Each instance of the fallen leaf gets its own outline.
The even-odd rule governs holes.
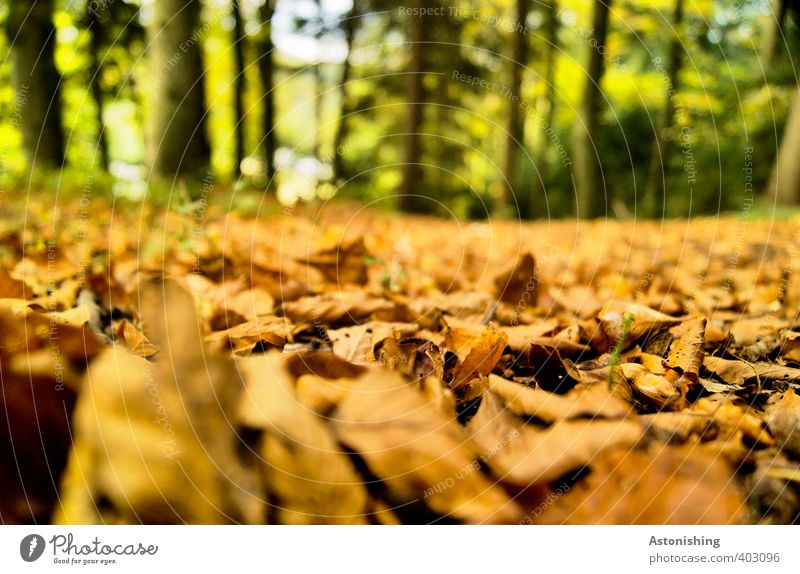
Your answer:
[[[467,344],[463,344],[458,347],[458,354],[461,359],[456,366],[451,388],[457,390],[473,379],[486,376],[493,370],[500,358],[507,344],[507,336],[503,333],[490,329],[486,329],[479,335],[470,339]]]
[[[272,521],[287,524],[336,523],[365,524],[368,497],[366,488],[347,454],[338,443],[323,419],[302,403],[299,397],[308,393],[302,390],[295,392],[292,374],[286,357],[276,352],[245,358],[236,361],[246,381],[246,389],[239,406],[239,418],[247,427],[260,430],[264,432],[259,450],[261,471],[265,481],[264,489],[275,500],[269,513]]]
[[[768,421],[769,430],[777,440],[780,446],[796,457],[800,457],[800,399],[793,389],[788,389],[783,395],[776,405],[772,408]]]
[[[284,315],[294,322],[314,321],[327,324],[337,324],[344,323],[353,324],[368,318],[372,314],[393,309],[394,305],[384,299],[373,297],[362,291],[337,291],[315,296],[303,297],[294,301],[284,303],[282,308]]]
[[[518,307],[536,306],[538,299],[541,280],[537,275],[535,259],[531,253],[525,253],[511,268],[496,277],[494,283],[498,299],[503,302]]]
[[[555,501],[536,522],[548,524],[738,524],[745,520],[746,503],[742,491],[730,480],[731,469],[720,460],[696,448],[683,448],[655,445],[648,451],[618,449],[600,456],[593,462],[591,472],[586,480],[580,482]]]
[[[624,418],[631,412],[630,405],[609,393],[601,386],[594,385],[584,390],[572,391],[566,395],[562,395],[508,381],[496,375],[489,375],[488,381],[490,391],[502,399],[505,405],[515,413],[520,415],[534,417],[546,422],[578,418]]]
[[[800,380],[800,369],[768,363],[750,363],[739,360],[729,360],[707,355],[703,361],[704,368],[714,374],[730,385],[741,386],[755,382],[762,384],[766,382],[774,383],[776,382],[795,383]]]
[[[675,370],[681,375],[686,376],[696,383],[703,363],[705,340],[706,319],[702,317],[687,322],[671,329],[671,333],[677,337],[671,345],[665,362],[670,368]]]
[[[646,370],[644,366],[634,363],[624,363],[620,368],[630,383],[637,396],[646,403],[660,410],[679,410],[685,407],[686,403],[680,388],[679,388],[665,376],[653,374]]]
[[[348,393],[332,416],[335,432],[341,441],[360,456],[371,474],[381,481],[392,495],[390,502],[398,513],[402,507],[409,521],[435,520],[437,515],[472,523],[500,523],[513,522],[518,518],[519,510],[509,498],[483,475],[477,462],[478,453],[458,424],[444,416],[428,403],[398,375],[386,372],[365,378],[357,393]],[[424,507],[430,508],[436,515],[425,515]]]

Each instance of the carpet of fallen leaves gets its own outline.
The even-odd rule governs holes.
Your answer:
[[[32,202],[0,218],[0,491],[0,522],[115,523],[697,523],[788,523],[800,521],[800,274],[800,220],[765,221],[725,218],[667,222],[456,222],[353,210],[341,205],[247,218],[201,204],[160,213],[149,207],[123,209],[74,201],[66,206]]]

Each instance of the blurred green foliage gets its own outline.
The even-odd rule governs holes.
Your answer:
[[[656,63],[665,61],[668,42],[674,33],[680,34],[685,51],[673,138],[676,147],[667,176],[668,216],[682,216],[744,209],[743,171],[745,149],[752,147],[754,188],[759,190],[768,179],[797,78],[788,53],[797,54],[798,34],[794,21],[786,19],[784,55],[769,62],[761,61],[758,51],[771,21],[771,4],[765,0],[718,1],[700,0],[688,4],[683,29],[674,32],[669,25],[673,1],[626,0],[614,3],[606,52],[602,138],[597,143],[614,214],[637,214],[658,121],[666,92],[665,80]],[[364,2],[350,59],[353,74],[344,94],[338,85],[342,58],[314,61],[318,50],[301,49],[314,41],[307,20],[313,19],[313,1],[278,0],[274,20],[278,157],[278,198],[285,200],[338,197],[380,203],[394,194],[401,180],[408,29],[414,18],[403,15],[398,4],[381,0]],[[90,173],[95,193],[136,198],[149,191],[155,198],[169,193],[147,178],[143,122],[147,109],[145,29],[153,0],[112,2],[105,17],[102,86],[105,93],[105,127],[110,136],[111,175],[99,171],[96,153],[99,127],[87,77],[89,39],[82,2],[59,0],[54,18],[57,29],[56,63],[63,76],[64,127],[67,138],[67,168],[59,174],[30,174],[21,151],[21,138],[11,119],[16,100],[10,79],[9,39],[0,34],[0,149],[5,188],[34,192],[53,188],[64,194],[79,193]],[[502,191],[499,156],[505,142],[504,120],[509,104],[503,93],[453,79],[454,72],[504,85],[507,75],[512,0],[460,0],[441,5],[445,14],[430,21],[436,43],[428,46],[424,85],[428,100],[424,120],[422,189],[441,203],[440,214],[451,212],[460,217],[485,217]],[[547,161],[547,216],[567,216],[575,211],[571,174],[558,145],[569,158],[587,51],[591,49],[590,0],[559,1],[555,99],[548,103],[543,80],[545,4],[535,3],[526,23],[531,61],[526,62],[521,95],[525,103],[525,146],[520,151],[517,197],[522,203],[538,184],[540,162]],[[213,152],[211,169],[220,190],[265,189],[266,183],[259,173],[261,98],[254,43],[246,45],[246,149],[251,157],[241,182],[234,181],[234,135],[232,23],[229,1],[209,0],[203,10],[208,119]],[[347,1],[324,2],[324,36],[341,49],[343,19],[350,7]],[[243,3],[248,38],[255,38],[263,29],[257,19],[259,0]],[[325,168],[340,153],[346,170],[341,181],[330,181]],[[552,132],[544,139],[540,134],[548,105],[554,106]],[[332,147],[343,109],[347,135],[337,150]],[[317,93],[322,95],[321,118],[314,118]],[[315,86],[314,66],[319,64],[323,87]],[[0,24],[7,17],[7,6],[0,4]]]

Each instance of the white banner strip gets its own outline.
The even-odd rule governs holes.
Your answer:
[[[86,571],[116,573],[166,572],[172,569],[200,568],[199,572],[258,572],[420,574],[427,572],[487,573],[496,572],[574,572],[581,568],[589,572],[607,568],[617,572],[771,572],[800,572],[800,550],[797,543],[798,530],[790,526],[692,527],[666,527],[498,526],[298,527],[276,526],[243,527],[205,526],[110,526],[104,527],[0,526],[0,572],[19,573]]]

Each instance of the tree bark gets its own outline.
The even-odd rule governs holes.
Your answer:
[[[323,122],[323,102],[324,94],[323,85],[321,41],[324,35],[324,26],[325,22],[322,4],[321,0],[315,0],[316,16],[316,27],[314,33],[316,44],[316,62],[314,66],[314,84],[315,88],[314,111],[315,130],[314,155],[317,159],[321,158]]]
[[[508,101],[508,108],[506,146],[503,160],[504,190],[503,195],[497,205],[497,211],[502,214],[508,214],[514,206],[519,204],[514,192],[517,179],[517,158],[524,147],[524,127],[525,117],[521,110],[522,98],[521,92],[524,67],[527,62],[528,52],[527,35],[516,26],[513,31],[509,85],[510,97]],[[516,0],[516,21],[524,27],[530,7],[530,0]]]
[[[768,186],[768,191],[774,198],[776,203],[780,205],[796,205],[800,204],[800,148],[800,90],[795,94],[792,107],[777,155]]]
[[[664,104],[663,114],[660,120],[653,146],[648,174],[646,196],[647,213],[651,217],[661,219],[665,216],[666,203],[665,180],[669,171],[669,165],[675,109],[674,99],[678,93],[680,72],[682,65],[681,51],[683,47],[681,31],[683,19],[683,12],[684,0],[675,0],[672,22],[673,35],[670,41],[667,65],[667,92]]]
[[[91,93],[96,105],[96,114],[98,126],[97,154],[99,164],[105,172],[109,170],[109,151],[108,135],[104,121],[104,96],[101,83],[103,69],[100,56],[104,40],[102,24],[90,2],[87,6],[87,21],[91,36],[90,47],[89,81]]]
[[[556,107],[556,57],[558,53],[558,0],[551,0],[550,5],[544,7],[545,15],[545,27],[544,34],[545,44],[544,67],[544,93],[541,97],[544,104],[536,107],[544,109],[541,125],[536,131],[536,143],[534,147],[538,177],[534,180],[530,198],[526,211],[529,218],[541,217],[547,214],[547,181],[550,177],[550,162],[547,156],[548,138],[548,128],[552,128]]]
[[[263,91],[262,102],[262,126],[263,150],[266,166],[266,175],[269,186],[275,186],[275,172],[274,159],[276,148],[274,90],[274,69],[273,54],[274,48],[271,35],[271,22],[273,14],[273,8],[270,0],[266,0],[260,9],[262,28],[259,43],[258,67]]]
[[[421,163],[421,141],[420,136],[424,115],[425,99],[424,78],[425,64],[424,53],[426,49],[427,28],[429,24],[426,17],[409,19],[410,59],[406,90],[406,122],[405,126],[403,178],[399,206],[402,211],[422,213],[428,210],[428,206],[423,197]],[[425,0],[415,0],[412,4],[414,8],[423,9]]]
[[[348,86],[351,76],[352,67],[350,61],[350,55],[353,49],[358,20],[360,13],[358,7],[358,0],[353,0],[353,5],[346,18],[344,24],[345,37],[347,48],[347,55],[343,62],[339,88],[341,105],[339,121],[333,143],[333,172],[335,181],[341,180],[344,176],[344,169],[342,147],[346,138],[348,127],[347,116],[350,112],[347,98],[348,92]]]
[[[783,56],[786,52],[784,30],[784,25],[788,11],[788,0],[775,0],[774,4],[776,9],[772,13],[768,30],[762,45],[762,60],[765,66],[773,65],[775,60]]]
[[[232,7],[234,22],[234,58],[235,62],[233,87],[234,91],[235,133],[235,166],[234,173],[238,178],[241,174],[241,165],[245,155],[244,103],[245,89],[245,57],[244,53],[246,40],[244,30],[240,0],[233,0]]]
[[[151,159],[152,170],[155,175],[164,177],[188,174],[198,174],[209,166],[210,153],[205,120],[206,112],[202,50],[203,30],[199,27],[200,0],[160,0],[154,3],[154,19],[150,29],[151,38],[150,45],[152,69],[155,76],[153,82],[154,88],[149,108]]]
[[[594,45],[589,45],[589,57],[587,67],[587,75],[584,87],[579,115],[580,120],[575,129],[575,167],[574,171],[577,207],[576,213],[579,218],[591,218],[603,215],[607,210],[606,189],[602,182],[602,175],[599,152],[595,145],[599,134],[599,107],[602,95],[600,86],[605,69],[604,57],[611,0],[595,0],[593,16]]]
[[[53,0],[16,0],[10,2],[7,27],[14,68],[12,77],[16,94],[15,117],[22,134],[24,152],[30,168],[61,168],[65,159],[60,88],[61,76],[55,65],[54,52],[56,37],[52,18],[54,5]]]

